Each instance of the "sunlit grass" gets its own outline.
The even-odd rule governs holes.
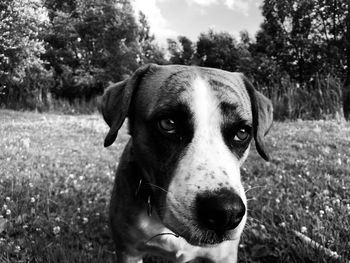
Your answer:
[[[108,205],[113,182],[113,175],[119,156],[128,137],[124,128],[120,133],[116,144],[106,149],[102,147],[107,128],[99,115],[68,116],[64,115],[25,113],[0,110],[0,262],[113,262],[114,257],[113,246],[108,227]],[[350,124],[318,121],[310,122],[276,123],[268,138],[272,159],[271,163],[265,163],[253,149],[242,171],[242,176],[249,200],[249,218],[240,248],[239,257],[241,262],[344,262],[350,258]],[[294,230],[302,233],[323,246],[337,253],[338,259],[326,255],[324,249],[314,249],[295,235]]]

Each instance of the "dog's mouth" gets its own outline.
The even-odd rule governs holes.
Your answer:
[[[225,241],[233,240],[237,239],[236,235],[232,236],[230,232],[226,232],[218,233],[214,231],[210,230],[205,230],[197,228],[193,229],[186,228],[180,229],[173,229],[175,228],[167,224],[167,226],[171,232],[172,233],[167,233],[165,234],[171,235],[185,239],[188,243],[194,246],[209,247],[215,246]],[[162,234],[163,235],[166,233]]]
[[[192,234],[183,234],[182,237],[190,244],[196,246],[208,247],[215,246],[225,241],[232,240],[234,239],[230,236],[231,235],[225,233],[219,234],[212,231],[201,231],[200,233]]]

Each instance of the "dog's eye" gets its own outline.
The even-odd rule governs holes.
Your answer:
[[[175,121],[173,119],[169,118],[164,118],[166,119],[161,119],[158,123],[158,125],[161,130],[162,131],[166,133],[173,134],[176,132],[176,128]]]
[[[239,129],[235,135],[234,140],[236,141],[240,141],[240,142],[244,141],[248,139],[250,135],[249,130],[246,128],[243,128]]]

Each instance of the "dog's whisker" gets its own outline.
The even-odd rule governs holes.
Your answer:
[[[245,189],[245,193],[247,193],[252,190],[259,188],[267,188],[267,186],[255,186],[250,188],[246,190]]]
[[[171,192],[159,186],[148,182],[147,184],[153,187],[163,191],[166,193],[168,193],[173,194]]]

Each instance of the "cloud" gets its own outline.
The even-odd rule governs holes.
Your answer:
[[[209,6],[213,4],[215,4],[219,1],[217,0],[186,0],[188,4],[192,4],[194,3],[201,6]]]
[[[251,3],[252,3],[252,0],[186,0],[187,4],[192,5],[192,4],[196,4],[203,7],[208,7],[215,4],[218,5],[224,5],[228,8],[232,10],[244,13],[246,15],[248,15],[249,8]]]
[[[233,10],[241,11],[242,12],[246,15],[248,15],[249,5],[250,5],[250,1],[244,0],[225,0],[225,5],[229,8]]]
[[[176,38],[179,34],[174,30],[170,28],[169,23],[162,14],[160,8],[156,4],[166,0],[133,0],[132,3],[138,16],[139,11],[143,12],[146,16],[152,33],[155,35],[156,39],[161,46],[165,46],[167,42],[167,38]]]

